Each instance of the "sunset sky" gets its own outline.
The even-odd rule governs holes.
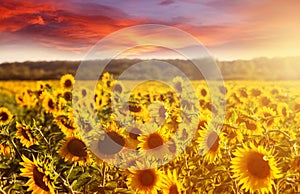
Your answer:
[[[51,60],[81,60],[92,46],[105,36],[123,28],[141,24],[162,24],[176,27],[191,34],[204,44],[215,58],[222,60],[247,59],[258,57],[300,56],[300,1],[296,0],[285,1],[281,0],[233,0],[229,1],[223,0],[151,0],[147,1],[135,0],[49,0],[42,1],[34,0],[21,1],[15,0],[0,0],[0,62]],[[123,56],[132,57],[139,57],[138,52],[150,53],[154,56],[160,52],[153,47],[149,49],[136,49]],[[166,41],[181,41],[170,35],[161,37]],[[165,58],[169,57],[167,52],[163,54]],[[113,49],[113,43],[109,49]]]

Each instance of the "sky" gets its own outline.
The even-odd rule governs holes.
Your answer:
[[[35,0],[20,1],[16,0],[0,0],[0,62],[55,60],[82,60],[94,45],[109,35],[125,28],[143,24],[158,24],[170,26],[186,32],[197,39],[209,52],[215,58],[221,60],[250,59],[260,57],[275,57],[300,56],[300,1],[296,0],[229,0],[134,0],[47,0],[43,1]],[[153,46],[132,48],[123,53],[119,57],[135,58],[139,57],[176,58],[176,54],[169,49]],[[160,40],[175,44],[178,49],[192,49],[185,44],[183,40],[171,34],[162,34]],[[139,43],[139,38],[150,37],[144,32],[136,32],[130,39],[134,42]],[[112,51],[120,41],[116,39],[104,48],[106,53]],[[197,58],[197,52],[193,56]]]

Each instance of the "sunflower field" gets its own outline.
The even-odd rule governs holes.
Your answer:
[[[84,87],[78,88],[78,95],[74,96],[73,87],[76,82],[70,73],[62,76],[60,81],[16,82],[0,82],[0,193],[102,193],[164,193],[168,194],[189,193],[300,193],[300,95],[298,82],[236,81],[225,81],[225,86],[218,89],[225,95],[226,109],[224,119],[219,118],[219,107],[211,102],[210,91],[205,81],[192,81],[198,99],[193,99],[187,94],[183,94],[184,82],[179,76],[172,81],[172,88],[154,83],[139,86],[128,94],[128,107],[118,103],[124,92],[125,83],[114,79],[109,73],[105,73],[99,81],[93,94]],[[179,95],[186,95],[191,101],[179,101]],[[138,157],[133,157],[128,150],[134,150]],[[93,112],[98,116],[91,120]],[[191,126],[196,126],[195,131],[191,130]],[[176,132],[178,138],[172,138]],[[92,100],[86,97],[93,95]],[[77,104],[73,104],[75,97]],[[159,160],[154,159],[159,156]]]

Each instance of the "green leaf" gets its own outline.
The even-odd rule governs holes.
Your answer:
[[[91,175],[88,173],[82,173],[84,174],[80,175],[80,177],[71,184],[74,186],[72,186],[74,190],[78,190],[86,184],[91,180]],[[75,185],[72,184],[75,182]]]

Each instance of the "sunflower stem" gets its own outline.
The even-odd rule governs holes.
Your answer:
[[[105,163],[103,163],[102,174],[103,174],[102,187],[104,187],[106,183],[105,178],[106,178],[105,174],[106,176],[106,167]]]

